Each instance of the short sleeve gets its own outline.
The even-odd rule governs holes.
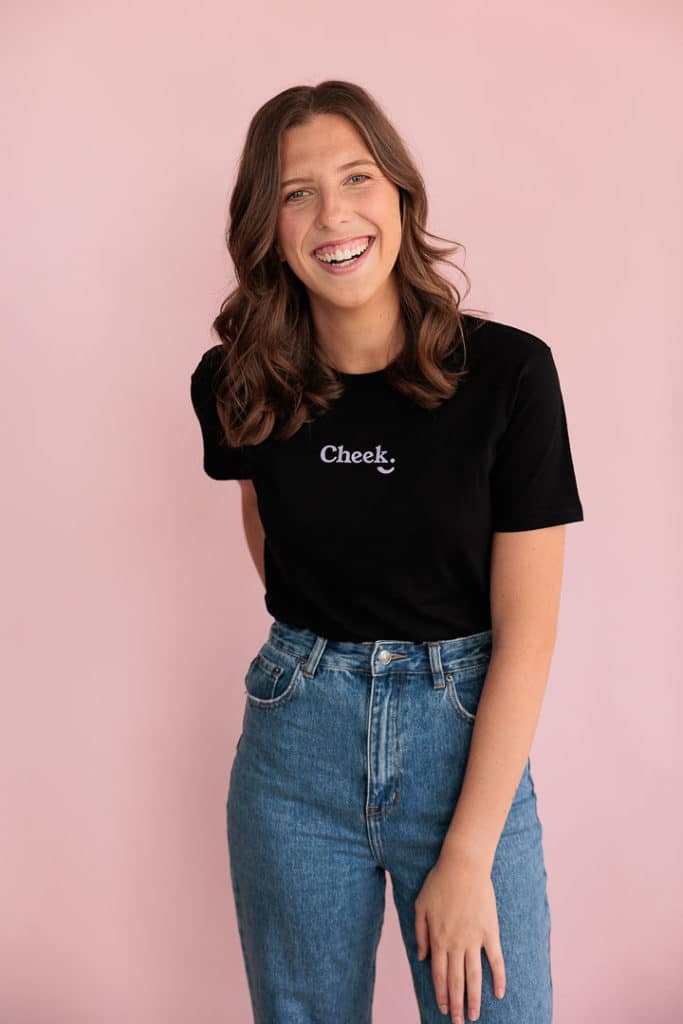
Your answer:
[[[222,345],[217,345],[205,352],[191,376],[191,401],[200,426],[203,446],[203,468],[207,475],[215,480],[242,479],[250,479],[252,475],[247,454],[244,447],[237,448],[228,446],[216,407],[216,391],[217,375],[221,362]]]
[[[564,403],[557,371],[551,349],[544,341],[530,349],[518,376],[509,421],[497,447],[491,472],[492,527],[494,531],[524,531],[583,520],[583,509],[577,487],[571,451]]]

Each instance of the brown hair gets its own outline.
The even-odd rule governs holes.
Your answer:
[[[224,300],[213,325],[224,346],[217,411],[229,445],[238,446],[260,443],[270,437],[287,440],[306,422],[327,411],[344,390],[344,384],[316,344],[306,288],[275,251],[280,183],[280,142],[289,127],[306,124],[317,115],[331,113],[347,118],[360,134],[385,176],[399,188],[402,230],[401,245],[393,272],[398,274],[400,314],[407,335],[405,347],[385,369],[389,385],[429,410],[454,395],[465,368],[449,371],[443,361],[461,346],[466,351],[458,288],[434,268],[438,260],[453,265],[448,258],[462,247],[457,244],[440,249],[429,244],[426,237],[448,241],[426,230],[428,204],[424,182],[401,137],[373,98],[360,85],[331,79],[315,86],[296,86],[284,90],[261,106],[249,125],[230,202],[226,243],[234,265],[237,285]]]

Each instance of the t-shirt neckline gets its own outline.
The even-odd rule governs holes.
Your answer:
[[[356,381],[370,379],[377,379],[385,373],[385,367],[374,371],[358,372],[354,373],[346,372],[339,370],[335,371],[345,380]]]
[[[372,371],[354,373],[337,370],[336,373],[347,391],[356,391],[370,389],[374,389],[385,384],[386,378],[385,368],[387,367]]]

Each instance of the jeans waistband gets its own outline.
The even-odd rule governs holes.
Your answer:
[[[490,657],[492,649],[492,630],[436,641],[413,642],[388,639],[356,642],[327,639],[306,628],[296,627],[275,618],[270,627],[268,641],[296,656],[305,663],[305,671],[313,675],[324,656],[326,664],[369,672],[374,674],[394,670],[417,672],[422,671],[440,675],[444,664],[449,666]]]

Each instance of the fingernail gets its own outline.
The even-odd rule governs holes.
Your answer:
[[[442,1014],[446,1014],[448,1011],[448,1006],[444,1004],[439,1004],[439,1009]]]
[[[504,994],[504,988],[500,987],[496,989],[495,993],[498,998],[502,998]]]

